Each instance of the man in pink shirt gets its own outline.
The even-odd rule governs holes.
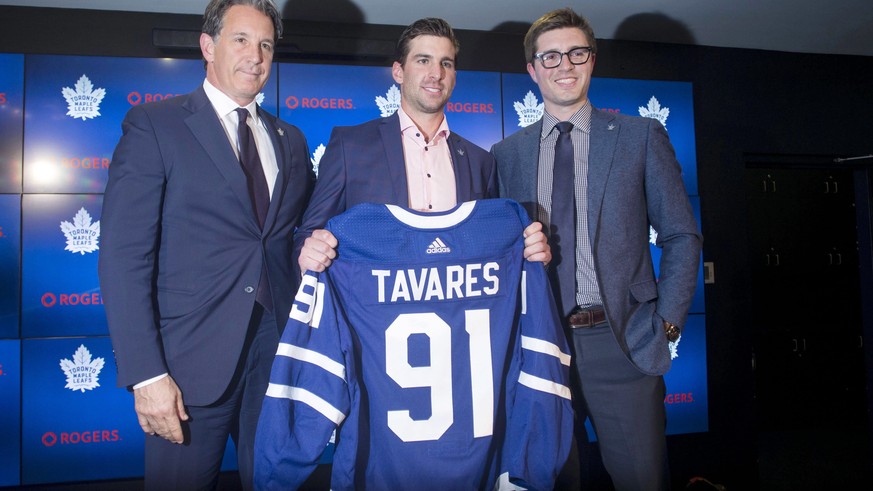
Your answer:
[[[425,212],[445,211],[465,201],[498,197],[495,161],[488,152],[450,130],[444,111],[456,82],[456,60],[459,44],[450,25],[441,19],[425,17],[405,28],[398,41],[392,71],[393,78],[401,86],[401,108],[392,115],[355,126],[334,128],[326,150],[319,164],[319,177],[301,226],[295,235],[295,246],[301,271],[322,271],[331,264],[337,243],[333,235],[322,229],[328,220],[355,205],[364,202],[393,204]],[[525,259],[547,263],[551,258],[551,253],[540,223],[535,221],[525,231]]]

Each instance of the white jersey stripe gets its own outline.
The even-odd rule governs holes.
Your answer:
[[[558,346],[550,342],[539,339],[526,336],[521,336],[522,348],[532,351],[552,356],[558,358],[562,364],[569,367],[571,362],[571,355],[563,353]]]
[[[526,283],[527,285],[526,271],[523,270],[521,276],[521,314],[525,315],[527,311],[527,294]]]
[[[521,487],[517,485],[512,483],[509,478],[509,472],[505,472],[499,476],[498,480],[493,489],[495,491],[527,491],[528,488]]]
[[[266,395],[269,397],[287,399],[303,403],[311,407],[336,425],[340,425],[345,418],[345,414],[325,400],[309,391],[301,388],[278,384],[270,383],[267,390]]]
[[[518,379],[520,384],[541,392],[553,394],[568,400],[571,400],[571,395],[569,387],[523,372],[521,372]]]
[[[314,351],[285,343],[280,343],[277,352],[277,356],[284,356],[315,365],[340,378],[345,381],[345,368],[343,364],[339,363],[324,355]]]

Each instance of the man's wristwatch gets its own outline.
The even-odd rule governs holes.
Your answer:
[[[663,324],[664,331],[667,338],[669,342],[675,342],[680,336],[681,332],[678,326],[669,322],[664,319]]]

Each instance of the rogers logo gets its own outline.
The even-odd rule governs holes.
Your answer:
[[[452,102],[448,102],[445,108],[446,112],[465,113],[486,113],[490,114],[494,112],[493,104]]]
[[[6,104],[7,102],[7,97],[6,93],[0,93],[0,104]]]
[[[61,161],[62,166],[66,168],[79,169],[108,169],[110,164],[110,158],[102,157],[84,157],[80,158],[75,157],[71,158],[63,158]]]
[[[353,100],[351,99],[305,97],[289,96],[285,101],[285,105],[290,109],[304,108],[309,109],[354,109]]]
[[[694,402],[693,393],[689,392],[690,393],[684,393],[668,394],[663,401],[667,404],[685,404]]]
[[[181,94],[158,94],[148,93],[142,94],[138,92],[134,91],[134,92],[129,93],[127,99],[130,104],[134,106],[138,105],[142,103],[147,103],[172,98],[177,96]]]
[[[61,306],[98,305],[102,305],[103,303],[100,293],[64,293],[58,294],[47,292],[42,295],[41,300],[42,305],[47,308],[51,308],[57,305]]]
[[[108,442],[116,442],[121,440],[119,430],[101,430],[65,432],[60,432],[60,435],[50,431],[45,433],[41,439],[44,446],[51,447],[57,444],[82,444]]]

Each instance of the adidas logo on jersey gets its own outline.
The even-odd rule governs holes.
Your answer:
[[[451,248],[448,247],[440,238],[436,238],[428,247],[425,253],[430,254],[447,253],[451,252]]]

